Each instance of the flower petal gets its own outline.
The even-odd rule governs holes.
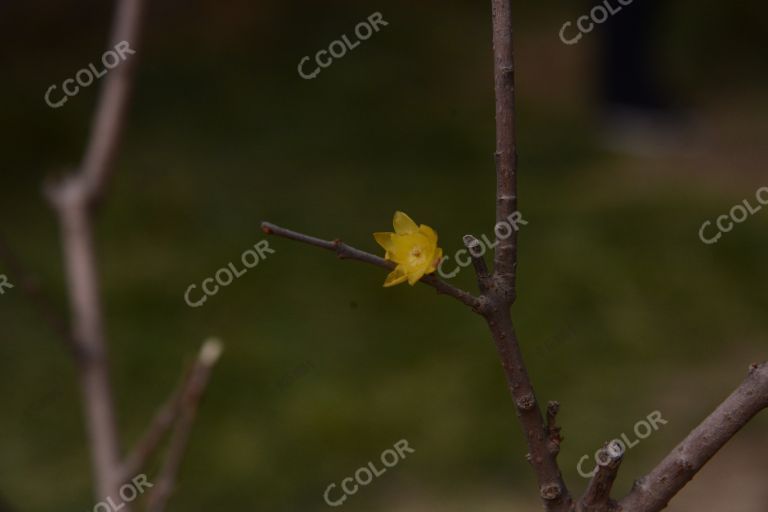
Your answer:
[[[399,266],[389,274],[386,279],[383,286],[388,287],[394,286],[403,282],[409,277],[403,272],[402,267]]]
[[[393,250],[394,244],[392,238],[393,233],[389,232],[375,232],[373,234],[374,238],[379,245],[384,249],[389,252]]]
[[[418,227],[414,221],[406,214],[400,211],[396,211],[394,215],[393,221],[393,225],[396,233],[401,235],[410,234],[418,231]]]
[[[412,270],[407,273],[407,278],[410,285],[413,286],[416,282],[422,278],[425,273],[426,268],[422,267],[421,268]]]
[[[433,246],[437,244],[438,238],[437,234],[433,228],[423,224],[419,226],[418,231],[426,237],[429,242],[429,244]]]
[[[438,247],[435,252],[431,263],[426,273],[429,274],[435,272],[440,263],[443,258],[443,249]]]

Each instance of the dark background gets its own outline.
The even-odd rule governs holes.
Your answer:
[[[346,511],[538,510],[522,438],[489,335],[480,319],[423,286],[381,289],[385,272],[279,239],[269,239],[276,253],[196,310],[185,305],[182,294],[263,238],[258,222],[265,219],[326,238],[337,237],[378,254],[370,233],[389,229],[395,209],[435,228],[448,256],[461,247],[461,234],[492,234],[494,203],[494,110],[489,2],[155,1],[147,14],[135,94],[114,180],[98,223],[98,253],[118,410],[126,448],[135,441],[205,337],[220,336],[226,347],[202,406],[171,510],[326,510],[321,493],[404,437],[417,452],[345,503]],[[685,137],[649,154],[625,154],[606,147],[598,100],[600,27],[572,47],[559,42],[559,27],[589,10],[591,3],[515,2],[521,210],[530,223],[521,233],[519,290],[514,315],[538,396],[561,401],[565,443],[559,460],[574,492],[587,484],[576,472],[576,462],[657,409],[670,424],[629,452],[617,487],[624,493],[737,385],[750,363],[766,359],[768,213],[765,209],[709,247],[698,240],[698,228],[766,185],[768,102],[765,57],[766,14],[762,1],[739,2],[671,2],[663,6],[653,37],[654,64],[675,103],[687,111]],[[43,101],[45,90],[99,59],[107,48],[111,2],[2,1],[0,5],[0,131],[0,227],[21,257],[63,309],[66,304],[56,220],[40,194],[43,178],[77,165],[85,143],[99,83],[54,110]],[[16,287],[0,297],[0,494],[19,512],[90,510],[93,506],[89,462],[75,372],[68,356]],[[670,507],[672,511],[764,512],[768,508],[766,416],[750,424]],[[300,79],[295,66],[378,10],[390,25],[310,81]],[[467,268],[454,282],[474,291],[473,272]],[[618,16],[633,16],[631,4]]]

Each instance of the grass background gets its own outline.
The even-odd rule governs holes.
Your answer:
[[[169,2],[150,8],[135,97],[115,179],[98,222],[97,239],[107,326],[123,442],[130,447],[206,336],[217,335],[227,345],[202,407],[171,510],[249,509],[277,511],[324,510],[322,492],[404,437],[417,453],[345,504],[346,510],[507,510],[528,508],[533,489],[518,425],[489,336],[480,320],[426,287],[380,288],[386,273],[282,240],[269,240],[276,253],[196,310],[183,303],[186,286],[200,282],[263,238],[261,219],[377,251],[370,233],[387,229],[396,208],[437,229],[445,253],[454,254],[463,234],[493,232],[493,98],[488,5],[465,2],[259,2]],[[519,298],[513,313],[540,400],[560,399],[565,441],[560,461],[575,491],[587,483],[575,474],[578,460],[657,409],[670,424],[629,453],[618,486],[623,491],[672,447],[741,380],[749,363],[766,358],[766,212],[762,211],[711,247],[698,241],[698,229],[766,183],[766,80],[756,37],[766,29],[757,2],[705,6],[687,1],[666,8],[658,39],[658,64],[694,114],[690,141],[663,155],[641,157],[612,153],[602,147],[594,99],[596,33],[571,48],[558,41],[559,27],[591,6],[516,4],[521,208],[530,224],[521,232]],[[45,106],[44,91],[102,55],[110,6],[91,1],[44,6],[41,1],[0,6],[0,33],[4,34],[0,226],[61,307],[66,308],[57,227],[39,192],[43,177],[77,164],[99,87],[90,87],[56,111]],[[90,474],[75,376],[71,362],[16,288],[0,297],[0,492],[19,512],[90,510]],[[295,66],[376,10],[391,24],[312,81],[299,80]],[[767,475],[765,417],[748,427],[702,480],[720,475]],[[743,498],[724,502],[735,511],[765,511],[768,497],[717,477],[717,485],[694,485],[690,494],[712,506],[713,494]],[[454,281],[474,291],[472,271],[464,270]],[[685,500],[670,510],[703,510]]]

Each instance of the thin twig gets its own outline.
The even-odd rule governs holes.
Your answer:
[[[90,135],[81,166],[81,173],[91,201],[95,201],[102,197],[109,179],[114,170],[114,162],[125,124],[127,109],[134,84],[134,78],[138,59],[135,54],[140,44],[141,21],[145,5],[145,0],[119,0],[114,16],[110,43],[112,47],[125,41],[134,53],[108,74],[101,92],[92,122]]]
[[[511,0],[492,0],[494,71],[496,106],[496,151],[495,155],[497,179],[496,204],[496,224],[504,223],[517,209],[517,157],[515,123],[515,113],[514,56],[513,52]],[[517,230],[512,230],[511,236],[500,240],[495,252],[494,274],[497,288],[511,304],[515,299],[515,281],[517,262]]]
[[[486,262],[483,255],[485,250],[479,240],[472,235],[467,234],[462,238],[465,246],[469,252],[476,274],[480,291],[484,294],[488,289],[490,276]]]
[[[733,436],[757,414],[768,407],[768,363],[751,365],[747,379],[711,414],[698,426],[647,475],[638,480],[630,493],[619,502],[623,512],[657,512],[666,507],[668,503],[693,477]]]
[[[150,459],[156,452],[165,436],[179,417],[184,403],[183,398],[191,393],[191,389],[199,384],[195,377],[200,370],[198,368],[201,364],[199,357],[195,362],[185,373],[179,384],[164,404],[158,409],[144,434],[125,458],[122,471],[122,481],[127,482],[145,469]]]
[[[624,455],[624,449],[617,441],[612,441],[604,446],[598,453],[598,464],[596,471],[579,503],[578,512],[618,512],[618,506],[610,497],[611,491]]]
[[[395,267],[394,263],[378,256],[366,252],[345,244],[339,240],[329,241],[310,236],[278,226],[268,222],[263,222],[261,226],[264,233],[278,236],[335,252],[340,259],[352,259],[391,270]],[[448,295],[460,301],[474,310],[478,310],[482,305],[482,301],[478,298],[467,292],[451,285],[433,275],[426,275],[419,281],[434,288],[438,293]]]
[[[46,187],[47,196],[58,217],[61,233],[72,320],[72,337],[77,344],[80,356],[79,374],[95,482],[95,496],[97,500],[118,498],[121,474],[119,438],[115,416],[114,398],[112,393],[94,244],[93,225],[93,207],[102,196],[106,182],[113,171],[114,160],[120,141],[131,90],[137,57],[133,56],[109,73],[100,92],[90,134],[78,173],[55,182],[49,181]],[[137,47],[144,0],[118,0],[109,41],[114,45],[123,41]]]
[[[221,343],[217,340],[209,340],[202,347],[199,356],[186,385],[181,397],[181,411],[172,435],[171,440],[162,469],[147,500],[147,512],[163,512],[174,490],[178,473],[188,442],[202,395],[206,388],[212,368],[219,359],[222,349]]]

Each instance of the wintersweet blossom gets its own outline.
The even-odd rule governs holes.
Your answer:
[[[394,232],[377,232],[373,235],[378,244],[386,250],[385,258],[397,264],[396,268],[388,275],[384,283],[384,287],[394,286],[407,280],[409,284],[413,285],[426,274],[434,273],[444,254],[442,249],[437,246],[438,238],[437,233],[430,227],[422,224],[418,226],[409,216],[402,212],[398,211],[394,215],[393,222]]]

